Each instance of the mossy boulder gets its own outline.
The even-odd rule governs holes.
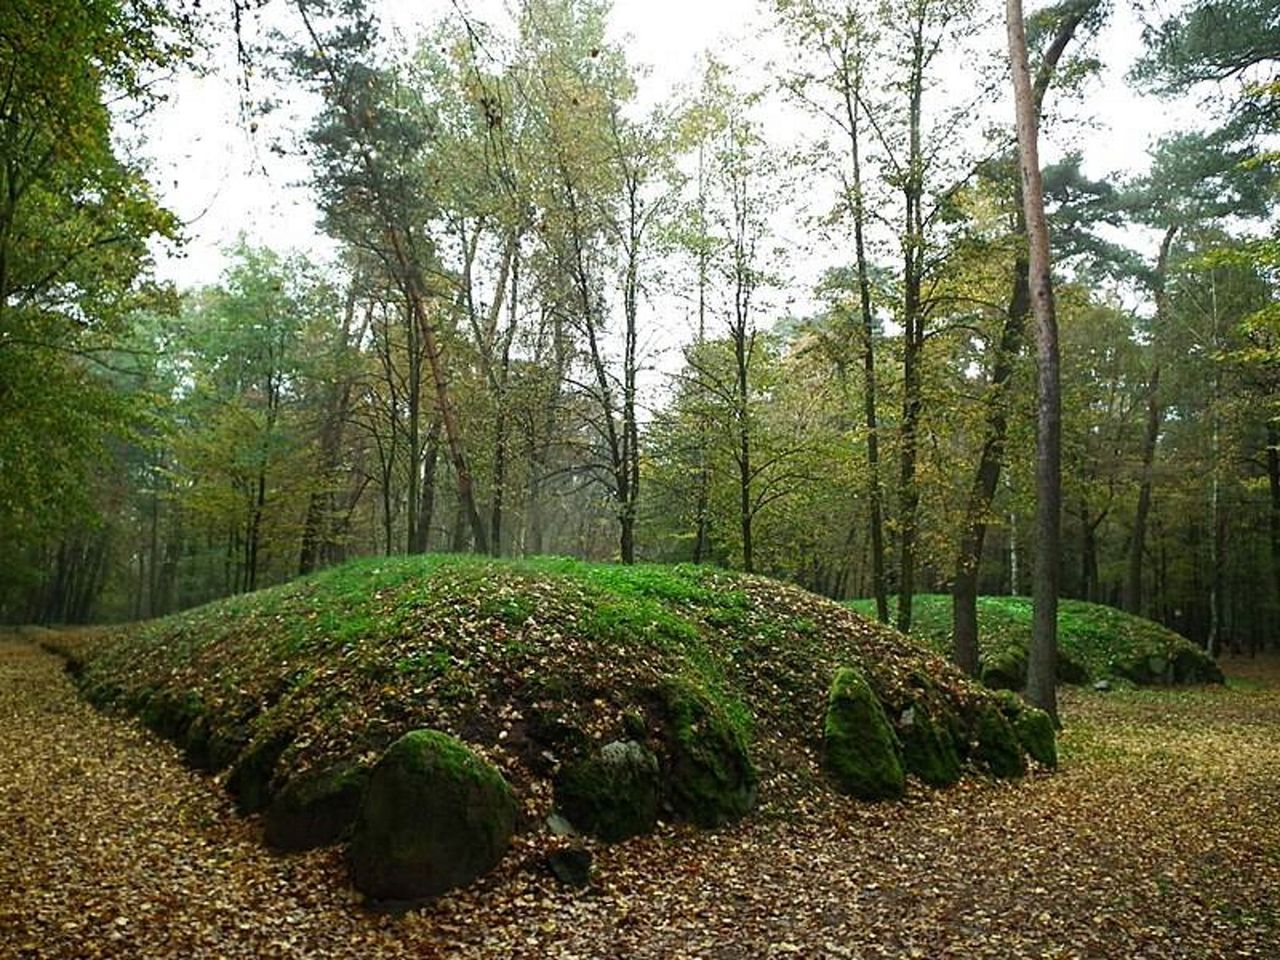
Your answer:
[[[860,672],[850,666],[837,671],[830,689],[825,724],[825,765],[838,790],[864,799],[875,800],[901,797],[906,785],[899,744],[879,699]]]
[[[616,741],[604,745],[596,754],[567,765],[555,782],[556,805],[576,828],[610,842],[614,842],[650,831],[656,823],[660,804],[659,764],[653,753],[636,741]]]
[[[1027,673],[1027,659],[1025,651],[1015,648],[1004,648],[983,660],[980,669],[980,680],[988,688],[1013,690],[1020,689],[1025,686]]]
[[[418,900],[467,884],[496,865],[503,856],[515,827],[517,806],[511,790],[499,771],[460,741],[439,731],[415,730],[394,742],[371,770],[350,849],[355,886],[376,900]]]
[[[747,735],[742,723],[735,723],[724,708],[691,684],[673,682],[662,687],[659,693],[667,728],[666,800],[678,816],[704,827],[716,827],[740,818],[755,806],[757,775],[749,755]]]
[[[972,736],[974,744],[970,757],[978,766],[997,778],[1016,778],[1024,775],[1026,771],[1025,757],[1016,732],[1004,713],[998,700],[985,698],[975,708]]]
[[[266,808],[271,798],[271,787],[277,764],[291,740],[284,734],[251,742],[233,764],[226,785],[241,813],[256,813]]]
[[[1052,768],[1057,766],[1056,739],[1055,723],[1048,713],[1033,706],[1017,694],[1006,691],[999,695],[1000,709],[1012,726],[1019,743],[1026,754],[1039,763]]]
[[[290,780],[273,798],[267,812],[265,822],[265,841],[273,847],[285,851],[299,851],[335,843],[353,824],[359,812],[364,791],[369,778],[369,769],[355,764],[339,764],[331,767],[304,773]]]
[[[948,724],[935,721],[926,702],[916,702],[908,706],[898,717],[897,732],[902,749],[902,761],[906,770],[931,786],[940,787],[951,785],[959,780],[962,772],[959,754]]]

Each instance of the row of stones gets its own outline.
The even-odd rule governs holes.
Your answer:
[[[265,811],[265,840],[278,849],[295,850],[324,845],[349,837],[353,878],[360,891],[377,900],[409,900],[432,896],[469,882],[499,862],[517,825],[517,802],[501,772],[461,742],[439,731],[416,730],[392,744],[372,768],[347,763],[294,776],[273,794],[270,788],[285,741],[258,743],[241,752],[230,772],[228,786],[244,812]],[[652,831],[663,811],[701,826],[714,827],[739,818],[755,806],[757,778],[744,735],[709,698],[688,685],[670,684],[658,691],[662,759],[638,739],[611,742],[562,766],[555,780],[556,810],[577,830],[611,842]],[[1025,770],[1024,752],[1045,765],[1055,763],[1053,723],[1012,694],[978,697],[975,714],[965,721],[922,698],[891,719],[869,683],[856,669],[839,670],[829,692],[824,735],[824,764],[839,791],[873,801],[901,796],[908,772],[937,787],[958,781],[965,758],[982,771],[1001,777],[1020,776]],[[184,743],[196,762],[205,751],[199,723],[184,723],[162,732]]]

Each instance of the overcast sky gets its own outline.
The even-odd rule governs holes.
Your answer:
[[[239,70],[225,45],[206,76],[181,78],[174,85],[170,101],[152,119],[139,138],[164,202],[185,221],[188,240],[181,257],[158,251],[160,276],[186,286],[215,282],[225,263],[222,252],[243,231],[252,242],[323,256],[331,246],[317,235],[316,212],[303,185],[307,167],[295,156],[276,154],[269,122],[253,132],[240,114]],[[752,0],[615,0],[612,28],[615,38],[625,41],[631,62],[649,68],[641,83],[643,100],[658,101],[679,85],[693,83],[700,53],[710,50],[727,59],[745,58],[762,65],[781,51],[762,29],[766,17]],[[1189,105],[1170,105],[1134,94],[1123,82],[1124,73],[1140,48],[1140,28],[1128,6],[1121,3],[1097,49],[1107,62],[1102,78],[1091,85],[1086,100],[1073,112],[1097,118],[1092,131],[1070,124],[1051,131],[1043,152],[1046,162],[1061,154],[1063,137],[1085,153],[1088,171],[1094,176],[1145,167],[1145,152],[1156,138],[1191,120]],[[449,0],[382,0],[378,5],[383,23],[407,39],[453,8]],[[502,3],[491,0],[458,0],[470,15],[482,20],[502,17]],[[272,4],[273,16],[286,16],[289,5]],[[956,76],[956,86],[963,89],[969,78]],[[763,66],[752,68],[763,79]]]

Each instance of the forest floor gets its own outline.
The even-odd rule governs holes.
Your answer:
[[[938,792],[915,786],[902,804],[863,804],[825,795],[785,817],[754,818],[717,833],[665,827],[656,835],[596,849],[594,885],[581,893],[556,885],[524,843],[479,884],[409,914],[371,913],[347,883],[340,851],[274,855],[259,843],[260,822],[237,816],[218,781],[183,767],[178,751],[132,722],[103,716],[78,699],[59,659],[18,638],[0,638],[0,958],[157,957],[651,957],[1189,958],[1280,957],[1280,659],[1226,660],[1229,687],[1178,691],[1063,692],[1062,769],[1009,784],[972,779]]]

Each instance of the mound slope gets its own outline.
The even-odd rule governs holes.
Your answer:
[[[833,677],[856,670],[892,726],[888,748],[902,755],[907,771],[939,786],[955,778],[937,776],[938,749],[987,772],[1005,773],[986,763],[991,712],[1011,709],[922,646],[835,603],[778,582],[691,566],[595,565],[569,560],[490,561],[473,558],[428,556],[357,561],[280,587],[221,601],[174,616],[63,642],[85,695],[103,707],[128,711],[183,746],[190,763],[211,770],[230,768],[227,783],[246,812],[283,805],[293,824],[324,819],[323,843],[337,837],[332,810],[353,811],[352,800],[389,746],[412,730],[434,730],[458,739],[510,782],[519,803],[518,830],[539,829],[558,803],[557,789],[583,796],[582,770],[607,769],[609,779],[588,800],[597,816],[619,783],[652,791],[648,770],[659,769],[662,815],[715,827],[761,804],[782,805],[829,781],[823,754]],[[911,767],[922,736],[936,742],[928,770]],[[297,820],[299,797],[314,797],[320,805]],[[613,826],[611,840],[631,831]]]
[[[1082,683],[1119,678],[1141,685],[1223,683],[1222,672],[1214,660],[1190,640],[1158,623],[1107,606],[1076,600],[1061,600],[1058,614],[1059,678],[1062,683]],[[1032,608],[1030,597],[979,597],[978,610],[982,680],[990,687],[1021,690],[1026,680],[1027,654],[1031,634]],[[952,603],[950,595],[917,595],[913,600],[914,635],[944,657],[951,651]],[[848,606],[866,616],[874,615],[874,601],[858,600]]]

